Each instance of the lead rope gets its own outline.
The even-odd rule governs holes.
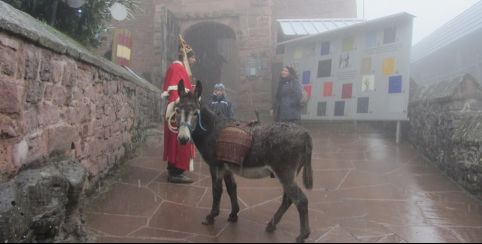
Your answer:
[[[202,112],[198,111],[199,119],[198,118],[198,123],[201,129],[206,132],[207,131],[202,124],[202,120],[201,113]]]

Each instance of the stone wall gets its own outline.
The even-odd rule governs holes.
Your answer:
[[[428,87],[417,86],[417,83],[413,83],[411,102],[409,106],[409,116],[410,120],[409,139],[413,145],[431,161],[435,163],[440,169],[467,190],[482,199],[482,91],[480,82],[471,75],[467,74],[452,80],[442,81]]]
[[[79,201],[80,194],[91,188],[96,182],[114,166],[120,163],[124,157],[134,150],[137,144],[142,141],[144,130],[160,122],[160,91],[148,82],[139,78],[125,69],[96,56],[69,38],[0,1],[0,208],[0,242],[25,241],[39,241],[52,240],[71,217],[69,208]],[[69,162],[59,166],[60,161]]]

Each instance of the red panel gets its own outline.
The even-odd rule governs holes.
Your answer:
[[[352,86],[354,85],[350,84],[344,84],[342,90],[342,99],[345,99],[352,98]]]
[[[325,81],[324,86],[323,96],[326,97],[332,96],[333,92],[333,83],[331,82],[326,82]]]
[[[304,89],[310,98],[312,95],[312,85],[304,85]]]

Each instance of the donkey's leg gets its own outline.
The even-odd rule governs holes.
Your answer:
[[[271,220],[268,224],[266,228],[267,233],[268,232],[272,232],[276,230],[276,226],[279,222],[292,203],[291,199],[284,193],[283,196],[282,202],[279,208]]]
[[[293,202],[296,206],[299,213],[300,219],[300,235],[296,239],[297,242],[303,242],[310,235],[310,231],[308,215],[308,201],[305,195],[296,183],[293,180],[290,184],[283,185],[285,192],[288,196]]]
[[[224,176],[224,180],[226,185],[227,191],[229,195],[231,202],[232,210],[229,216],[228,221],[231,222],[237,222],[238,218],[239,206],[237,195],[237,187],[233,174],[229,172]]]
[[[214,223],[214,218],[218,216],[219,215],[220,207],[220,202],[223,190],[222,183],[223,178],[221,169],[218,167],[214,166],[210,166],[210,172],[212,180],[212,191],[213,197],[212,208],[210,214],[206,216],[205,220],[202,223],[205,225],[213,225]]]

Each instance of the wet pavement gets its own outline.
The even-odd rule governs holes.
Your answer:
[[[382,133],[375,128],[365,125],[341,124],[324,124],[320,126],[305,126],[310,129],[314,144],[312,162],[314,173],[314,190],[301,189],[308,195],[310,224],[312,233],[306,242],[482,242],[482,203],[465,192],[422,157],[406,141],[396,145],[393,137]],[[212,227],[200,224],[211,208],[211,182],[207,165],[198,156],[194,172],[189,173],[196,181],[190,185],[179,185],[167,183],[166,179],[165,164],[162,160],[162,145],[159,140],[151,140],[137,151],[136,157],[128,161],[116,175],[99,188],[99,193],[84,210],[87,227],[97,238],[97,242],[293,242],[299,231],[298,213],[292,205],[274,233],[265,233],[265,226],[281,203],[282,190],[276,179],[249,180],[237,176],[238,194],[241,209],[238,223],[227,222],[230,209],[229,198],[224,189],[222,198],[221,213]],[[301,182],[301,175],[296,179]]]

